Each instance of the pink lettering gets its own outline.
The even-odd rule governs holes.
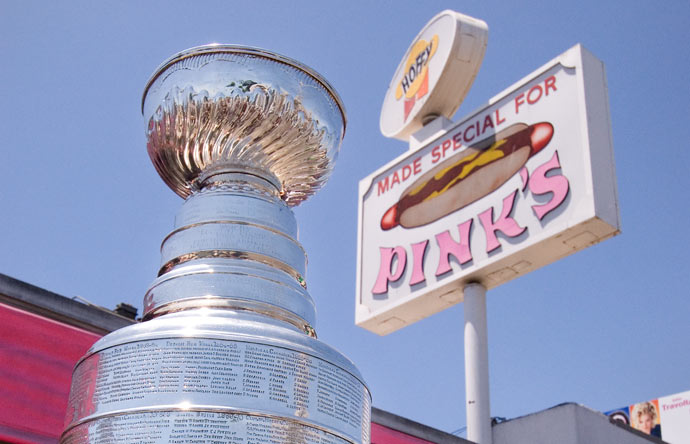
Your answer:
[[[398,173],[398,171],[397,171],[393,174],[391,182],[391,187],[396,184],[400,184],[400,179]]]
[[[455,151],[459,149],[462,145],[461,139],[462,141],[462,136],[461,132],[459,132],[452,136],[453,144],[453,150]]]
[[[409,165],[405,165],[402,170],[403,181],[407,180],[412,174],[412,167]]]
[[[381,261],[378,276],[372,291],[373,294],[383,294],[388,292],[388,286],[389,282],[394,282],[401,278],[405,270],[406,262],[406,250],[400,246],[394,248],[380,247],[380,255]],[[391,270],[393,263],[397,257],[397,265],[395,273]]]
[[[519,112],[519,108],[523,103],[524,105],[524,93],[522,93],[516,97],[515,100],[515,114],[518,114]]]
[[[487,128],[494,128],[494,125],[490,115],[487,115],[485,118],[483,127],[482,131],[482,135],[485,131],[486,133]]]
[[[475,138],[476,134],[477,133],[472,134],[472,138],[468,137],[468,134],[467,134],[470,129],[473,129],[474,131],[475,127],[473,126],[469,126],[464,130],[463,134],[463,138],[465,142],[470,142]]]
[[[493,207],[479,214],[479,218],[486,235],[486,251],[488,253],[502,246],[496,236],[496,231],[500,231],[510,237],[515,237],[521,234],[525,231],[526,227],[520,227],[516,220],[510,216],[514,206],[517,190],[512,193],[503,199],[503,207],[500,216],[496,222],[493,221]]]
[[[420,173],[421,173],[421,157],[419,157],[415,159],[413,163],[413,174],[416,175]]]
[[[556,91],[556,76],[551,76],[544,80],[544,85],[538,84],[531,87],[527,92],[528,93],[523,92],[516,96],[514,100],[515,108],[515,114],[519,114],[520,107],[526,103],[529,105],[535,105],[544,96],[548,96],[550,91]],[[497,114],[497,124],[502,122],[500,122]]]
[[[529,187],[531,192],[536,195],[541,195],[549,193],[553,193],[551,200],[545,204],[537,205],[533,205],[532,208],[538,219],[541,220],[549,213],[561,205],[569,193],[569,182],[565,176],[559,175],[545,176],[550,170],[561,168],[557,150],[550,160],[535,169],[530,178]]]
[[[450,149],[451,145],[451,140],[449,139],[445,140],[444,140],[442,144],[442,152],[444,158],[447,150]]]
[[[410,245],[412,248],[413,259],[413,263],[412,274],[410,278],[409,285],[412,286],[425,281],[425,277],[423,268],[424,266],[424,258],[426,250],[428,244],[428,240],[423,240],[425,241]]]
[[[432,153],[432,163],[434,164],[438,162],[441,158],[440,151],[439,153],[440,146],[435,146],[432,150],[431,155]]]
[[[386,177],[385,180],[379,181],[378,184],[378,195],[380,195],[388,191],[389,187],[389,177]]]
[[[541,85],[537,84],[530,89],[527,95],[527,100],[528,104],[532,105],[539,101],[542,95],[542,90]],[[537,94],[535,95],[533,94],[536,90]]]
[[[456,242],[447,230],[435,236],[440,249],[440,253],[438,266],[435,275],[439,276],[451,270],[450,259],[451,255],[455,257],[462,265],[472,260],[472,256],[470,248],[470,235],[473,219],[470,219],[458,225],[460,241]]]
[[[558,90],[557,89],[555,83],[557,78],[553,75],[551,76],[545,80],[545,93],[548,97],[549,91],[551,89],[554,91]]]
[[[495,115],[496,125],[498,125],[502,124],[506,120],[505,118],[501,118],[499,113],[500,109],[496,109],[495,111]]]

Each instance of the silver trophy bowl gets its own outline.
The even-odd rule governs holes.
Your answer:
[[[172,190],[185,199],[172,231],[162,242],[160,272],[144,297],[144,322],[113,332],[93,345],[75,368],[62,443],[78,444],[89,443],[369,443],[371,396],[355,366],[340,353],[316,339],[314,303],[306,289],[306,255],[297,238],[297,225],[290,207],[299,204],[323,186],[333,167],[344,134],[345,116],[341,101],[331,86],[314,71],[290,59],[262,50],[237,46],[211,45],[180,52],[158,68],[146,86],[142,107],[147,126],[147,150],[159,174]]]
[[[145,87],[142,109],[148,128],[148,150],[154,165],[163,179],[178,195],[185,198],[209,176],[220,171],[255,171],[278,187],[283,198],[290,206],[294,206],[316,192],[327,180],[333,167],[344,133],[346,119],[343,105],[335,90],[315,71],[291,59],[259,49],[224,45],[208,45],[181,52],[162,64]]]

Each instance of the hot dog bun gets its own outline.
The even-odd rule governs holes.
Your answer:
[[[399,225],[408,228],[418,227],[435,221],[470,204],[496,190],[525,165],[528,159],[546,146],[551,140],[553,133],[553,127],[548,121],[530,125],[519,123],[511,126],[449,158],[421,176],[403,192],[399,201],[384,214],[381,220],[381,229],[387,230]]]

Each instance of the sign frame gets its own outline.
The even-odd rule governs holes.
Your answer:
[[[481,107],[446,132],[415,150],[405,152],[359,182],[357,282],[355,324],[380,335],[386,335],[464,300],[461,289],[468,283],[477,282],[490,289],[620,233],[620,222],[614,164],[607,86],[603,63],[578,44],[496,95],[485,106]],[[582,174],[585,199],[578,202],[575,216],[563,223],[563,229],[556,233],[545,231],[544,235],[529,236],[530,242],[520,241],[525,245],[518,250],[497,254],[464,268],[457,262],[452,264],[451,276],[401,296],[387,295],[389,300],[373,310],[363,299],[364,292],[371,292],[371,279],[363,282],[364,266],[378,263],[378,258],[364,258],[364,254],[371,256],[371,249],[365,248],[364,242],[376,242],[378,239],[364,239],[365,223],[364,219],[366,195],[375,185],[375,180],[394,167],[405,164],[414,165],[409,161],[442,141],[473,118],[493,112],[497,105],[514,95],[516,110],[520,99],[526,103],[527,97],[518,98],[518,92],[557,66],[575,73],[575,91],[578,110],[578,127],[572,129],[581,137],[582,164],[586,166]],[[502,211],[500,206],[492,206],[495,215]],[[480,201],[501,192],[500,187]],[[393,268],[400,264],[391,258],[389,266]],[[440,219],[450,218],[454,212]],[[455,228],[454,237],[459,237]]]

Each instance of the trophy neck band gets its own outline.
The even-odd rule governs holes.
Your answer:
[[[236,54],[243,54],[256,57],[261,57],[296,68],[306,73],[322,86],[333,97],[343,116],[344,120],[344,126],[346,126],[346,111],[342,101],[337,92],[325,78],[309,67],[291,58],[255,47],[235,45],[213,44],[190,48],[180,52],[172,56],[158,67],[150,77],[144,89],[141,106],[142,112],[144,114],[144,107],[149,89],[159,76],[167,70],[167,68],[187,58],[209,54],[219,54],[223,53]]]
[[[161,271],[145,297],[144,318],[149,319],[164,313],[210,306],[232,309],[251,310],[255,307],[262,307],[258,312],[270,316],[275,314],[277,319],[288,320],[293,325],[313,327],[315,320],[314,304],[306,289],[306,254],[297,239],[297,225],[292,211],[282,200],[272,182],[256,175],[243,172],[222,171],[204,178],[200,190],[195,192],[186,200],[176,218],[175,228],[163,241],[161,248]]]
[[[280,181],[269,171],[244,166],[222,165],[221,166],[210,168],[201,173],[193,185],[193,190],[199,191],[203,189],[221,185],[224,183],[243,181],[250,183],[256,188],[269,193],[275,192],[281,194],[282,189]]]

